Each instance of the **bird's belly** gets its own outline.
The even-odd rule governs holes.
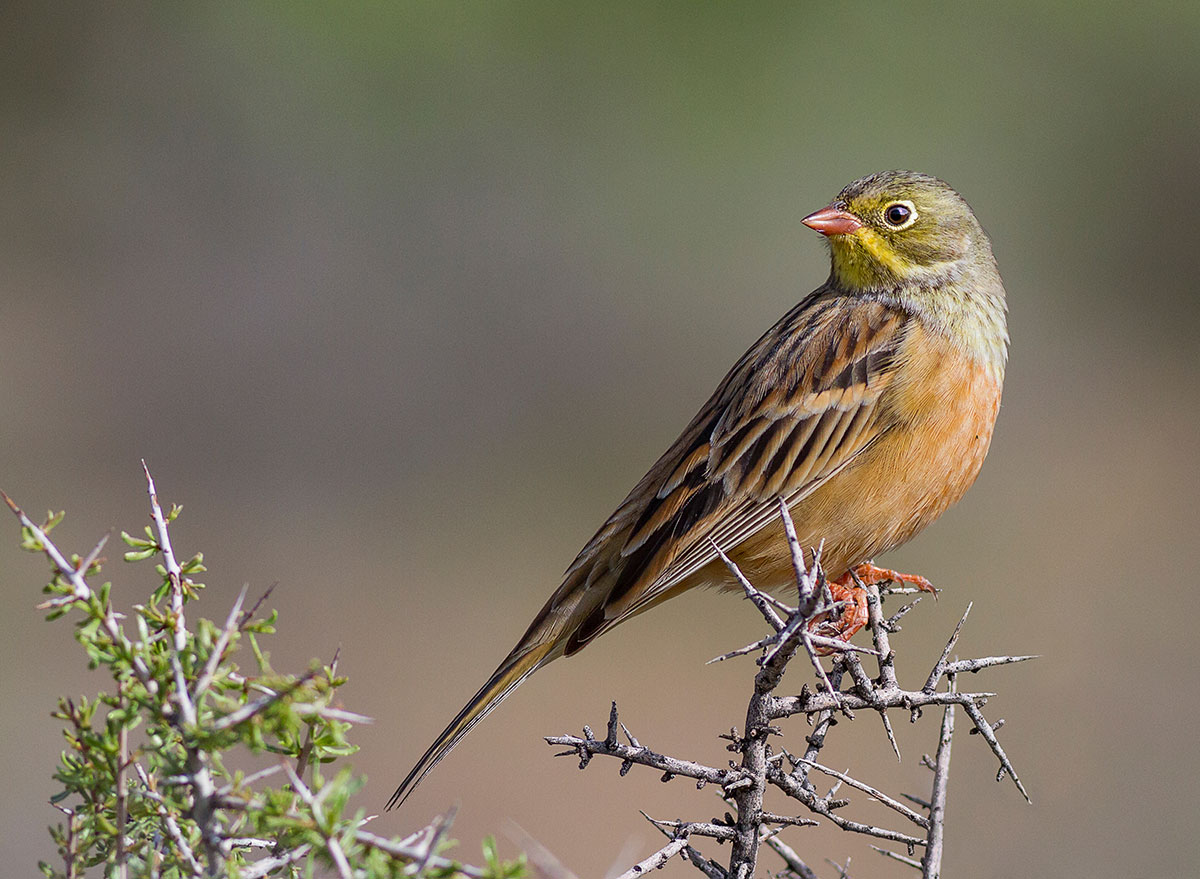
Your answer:
[[[873,444],[822,485],[792,505],[791,512],[802,546],[807,550],[824,542],[822,560],[827,576],[836,578],[853,566],[903,544],[960,499],[974,481],[986,455],[1000,401],[1001,379],[956,350],[926,344],[918,347],[928,352],[910,362],[905,385],[897,388],[890,401],[896,420]],[[773,591],[795,586],[782,526],[774,522],[741,544],[731,555],[754,585]]]

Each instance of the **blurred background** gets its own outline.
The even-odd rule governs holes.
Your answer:
[[[194,613],[222,619],[239,588],[279,585],[275,665],[294,671],[342,646],[346,706],[377,718],[357,735],[364,808],[378,809],[419,754],[512,645],[584,541],[682,427],[744,348],[828,273],[825,248],[799,221],[858,175],[899,166],[941,175],[964,194],[990,232],[1010,296],[1012,345],[1004,404],[989,460],[967,500],[886,563],[925,574],[945,591],[909,616],[896,645],[918,685],[968,601],[976,602],[959,654],[1041,653],[1046,659],[968,681],[1002,693],[988,709],[1034,800],[1025,806],[976,736],[955,741],[945,868],[948,875],[1187,876],[1199,865],[1196,726],[1200,717],[1190,595],[1200,571],[1195,550],[1199,380],[1195,276],[1200,128],[1200,4],[823,4],[54,4],[7,2],[0,16],[0,486],[31,512],[66,508],[59,544],[83,552],[107,529],[140,530],[149,513],[138,459],[147,458],[164,501],[185,506],[173,536],[180,555],[205,552],[209,589]],[[537,675],[471,736],[377,832],[410,831],[455,802],[464,859],[493,831],[512,854],[527,832],[583,877],[629,866],[661,843],[639,814],[706,819],[723,811],[712,792],[599,763],[581,775],[572,759],[554,760],[540,736],[603,726],[611,699],[643,744],[710,763],[728,758],[716,735],[743,718],[752,662],[702,663],[761,635],[751,608],[729,596],[695,595],[676,600]],[[108,686],[88,673],[66,622],[49,628],[35,609],[46,563],[20,552],[13,521],[0,544],[2,850],[15,872],[52,857],[50,779],[62,744],[50,715],[56,697]],[[897,766],[873,717],[839,725],[824,758],[895,793],[928,788],[918,757],[935,748],[936,717],[901,730],[905,761]],[[855,878],[905,874],[848,834],[793,828],[783,838],[830,877],[849,856]],[[150,571],[109,563],[118,603],[144,600]]]

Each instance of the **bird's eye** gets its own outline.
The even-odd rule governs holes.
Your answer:
[[[896,202],[887,206],[884,211],[884,218],[887,224],[894,229],[900,229],[905,228],[915,222],[917,214],[911,202]]]

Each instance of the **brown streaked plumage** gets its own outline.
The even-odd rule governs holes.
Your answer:
[[[803,546],[824,543],[823,564],[830,578],[846,580],[850,570],[908,540],[960,498],[973,482],[986,455],[1000,401],[1007,347],[1004,292],[988,240],[967,204],[947,184],[926,175],[895,171],[865,177],[847,186],[830,206],[804,219],[830,243],[832,271],[828,281],[794,307],[743,355],[689,425],[585,546],[509,656],[415,765],[388,803],[399,804],[460,739],[531,673],[557,657],[575,653],[610,628],[683,591],[697,587],[737,588],[711,546],[717,543],[759,588],[777,590],[795,582],[778,514],[778,498],[786,499]],[[848,637],[858,625],[844,622],[838,630]]]

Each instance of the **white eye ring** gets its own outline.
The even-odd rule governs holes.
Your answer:
[[[888,227],[894,230],[900,230],[910,227],[918,219],[918,214],[912,202],[907,200],[900,200],[888,204],[883,211],[883,218]]]

